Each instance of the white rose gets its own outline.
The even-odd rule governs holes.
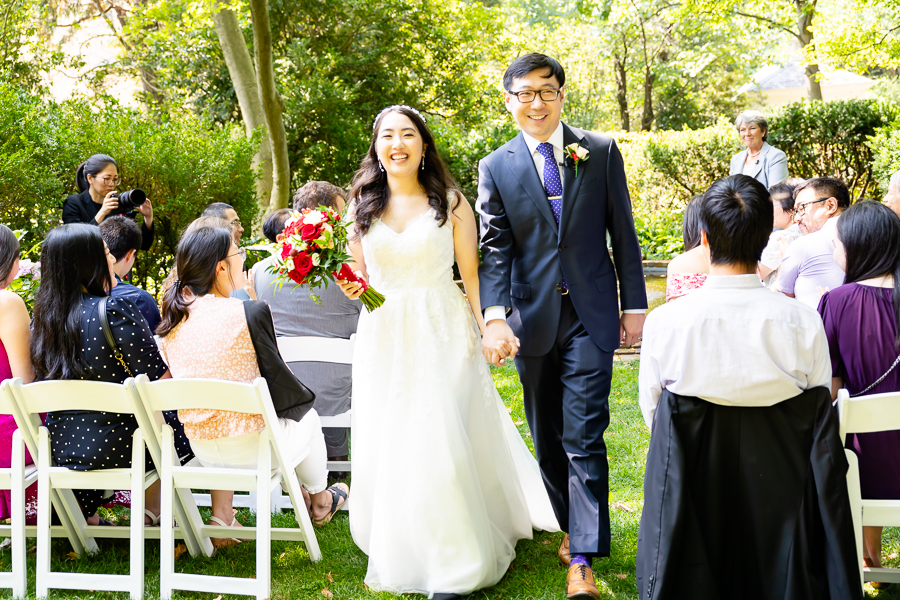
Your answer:
[[[587,157],[588,153],[588,149],[580,146],[578,146],[576,150],[576,154],[580,159],[584,159]]]
[[[319,211],[310,211],[303,217],[302,224],[317,225],[323,221],[323,214]]]
[[[311,261],[314,267],[315,266],[319,266],[320,262],[320,256],[318,253],[314,253],[312,254],[311,255]]]

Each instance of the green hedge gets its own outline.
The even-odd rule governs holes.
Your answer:
[[[101,153],[112,155],[119,163],[120,191],[137,187],[145,190],[153,203],[156,238],[151,251],[139,253],[133,281],[153,292],[169,271],[181,231],[208,203],[220,201],[232,204],[245,222],[250,223],[259,216],[253,190],[257,175],[250,166],[258,141],[245,139],[242,128],[234,126],[223,127],[190,115],[159,123],[137,111],[116,105],[99,108],[82,101],[58,103],[42,101],[9,86],[0,85],[0,221],[14,229],[24,229],[30,232],[24,243],[40,240],[51,229],[61,223],[61,207],[66,196],[77,191],[73,175],[79,163],[92,154]]]
[[[892,174],[900,170],[900,128],[882,128],[869,140],[868,145],[873,155],[873,170],[878,184],[879,194],[872,194],[876,199],[880,199],[883,194],[887,192],[890,178]]]

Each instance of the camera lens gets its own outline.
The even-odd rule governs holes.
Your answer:
[[[120,208],[130,210],[141,206],[147,200],[146,193],[142,190],[138,188],[121,193],[118,197]]]

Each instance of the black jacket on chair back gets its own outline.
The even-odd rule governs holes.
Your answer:
[[[854,600],[863,598],[846,481],[847,463],[829,390],[819,387],[769,407],[740,407],[716,405],[693,397],[683,397],[664,390],[657,410],[648,455],[636,566],[640,600],[694,599],[799,600]]]

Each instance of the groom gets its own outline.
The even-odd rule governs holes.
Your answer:
[[[484,355],[496,366],[513,357],[524,389],[525,409],[543,479],[561,529],[567,533],[558,555],[569,567],[566,590],[568,598],[600,598],[591,569],[591,557],[610,555],[608,465],[603,434],[609,423],[609,398],[614,350],[621,344],[630,346],[640,339],[647,304],[639,244],[635,232],[622,157],[611,137],[568,127],[559,121],[565,96],[563,67],[553,58],[537,53],[517,58],[504,73],[504,100],[522,133],[480,161],[477,207],[481,220],[480,296],[485,318]],[[619,315],[617,280],[624,314]],[[611,241],[612,259],[606,247],[607,232]]]

